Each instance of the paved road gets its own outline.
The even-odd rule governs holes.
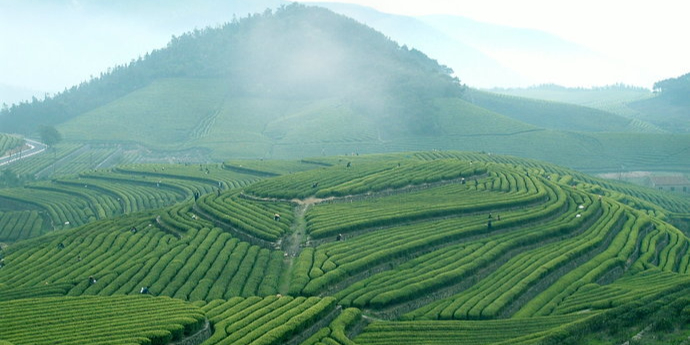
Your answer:
[[[26,144],[24,145],[28,148],[22,150],[21,152],[12,154],[12,155],[0,157],[0,166],[4,166],[17,161],[21,159],[24,159],[29,157],[43,152],[47,149],[47,145],[30,139],[25,139]]]

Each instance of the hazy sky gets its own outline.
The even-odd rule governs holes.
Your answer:
[[[678,76],[690,72],[690,52],[685,35],[690,31],[690,22],[687,18],[689,4],[680,0],[570,0],[425,0],[421,1],[381,0],[342,0],[346,2],[368,6],[383,12],[406,15],[453,14],[484,22],[546,31],[588,48],[609,58],[608,67],[598,70],[577,65],[572,68],[547,68],[546,62],[533,66],[532,72],[542,74],[536,81],[549,82],[543,78],[557,72],[564,75],[554,76],[554,82],[568,86],[606,85],[621,82],[650,88],[655,81]],[[107,13],[82,11],[80,0],[0,0],[0,103],[11,99],[7,86],[43,92],[55,93],[86,80],[118,64],[123,64],[154,49],[164,47],[172,35],[193,29],[193,21],[209,20],[210,15],[215,21],[221,14],[228,22],[232,15],[212,11],[196,2],[175,1],[179,13],[163,13],[161,18],[151,13],[138,13],[136,6],[156,7],[159,2],[134,1],[92,2],[112,9]],[[250,0],[223,0],[228,4],[241,6],[258,5],[265,2]],[[535,64],[533,57],[523,57],[521,64]],[[590,81],[590,85],[580,85],[582,80]],[[510,59],[518,62],[521,57],[515,56]],[[215,0],[205,0],[206,7]],[[561,81],[574,80],[570,85]],[[308,4],[314,0],[299,1]]]
[[[650,87],[656,81],[681,75],[690,72],[690,48],[687,44],[687,35],[690,31],[688,16],[690,12],[690,3],[683,0],[568,0],[434,0],[412,1],[384,0],[343,0],[343,2],[368,6],[383,12],[405,15],[453,14],[489,23],[542,30],[589,48],[614,60],[620,70],[618,74],[591,71],[593,81],[601,74],[614,75],[626,80],[608,80],[607,84],[621,82]],[[303,0],[304,4],[318,0]]]

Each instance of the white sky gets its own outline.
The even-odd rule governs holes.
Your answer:
[[[655,81],[678,76],[690,72],[690,46],[686,35],[690,32],[690,2],[683,0],[501,0],[431,0],[414,1],[386,0],[343,0],[339,1],[372,7],[382,12],[405,15],[451,14],[470,18],[482,22],[542,30],[591,49],[627,66],[626,73],[639,73],[639,76],[630,76],[624,80],[612,80],[608,83],[624,82],[649,87]],[[304,3],[315,2],[319,0],[299,0]]]
[[[537,59],[532,56],[510,56],[507,60],[532,74],[539,83],[553,82],[567,86],[611,85],[618,82],[651,88],[653,82],[690,73],[690,46],[686,36],[690,31],[690,3],[685,0],[460,0],[337,0],[371,7],[382,12],[405,15],[451,14],[489,23],[542,30],[586,47],[608,58],[606,66],[597,71],[593,64],[564,62],[569,68],[562,68],[564,63]],[[4,3],[0,15],[0,93],[6,85],[42,92],[54,93],[86,80],[110,67],[125,63],[153,49],[164,47],[172,33],[151,23],[133,18],[86,18],[78,13],[59,11],[50,6],[42,6],[37,10],[22,10],[23,6],[11,6],[12,3],[20,4],[22,0]],[[16,100],[0,95],[0,103]],[[317,0],[299,0],[304,4]]]

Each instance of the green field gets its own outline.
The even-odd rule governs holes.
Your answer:
[[[19,146],[19,145],[23,144],[23,140],[19,137],[6,134],[0,132],[0,158],[6,155],[8,151]]]
[[[0,318],[3,328],[0,332],[0,338],[14,344],[97,344],[165,344],[172,340],[177,340],[194,333],[205,324],[205,315],[200,309],[178,300],[166,298],[145,298],[133,296],[119,296],[115,297],[84,297],[32,298],[0,302],[3,312]]]
[[[567,88],[554,85],[545,85],[528,88],[512,89],[492,89],[491,92],[513,96],[567,103],[589,107],[609,112],[631,118],[641,115],[628,105],[630,103],[647,99],[654,97],[654,95],[649,89],[634,87],[629,87],[622,85],[594,88]]]
[[[683,88],[668,94],[672,80],[660,83],[666,94],[619,86],[594,90],[566,90],[552,86],[491,92],[470,89],[446,66],[351,19],[320,8],[295,4],[173,37],[167,46],[58,94],[0,109],[0,126],[6,131],[36,138],[37,123],[56,128],[62,138],[40,154],[2,166],[0,185],[0,345],[43,344],[287,344],[291,345],[444,344],[687,344],[690,328],[690,196],[592,176],[587,173],[668,172],[687,174],[690,170],[690,145]],[[19,137],[0,133],[0,156],[23,144]]]
[[[139,143],[151,149],[178,152],[186,150],[200,150],[195,159],[202,161],[232,158],[271,159],[291,159],[315,156],[422,150],[459,150],[491,152],[534,158],[585,171],[616,171],[621,165],[637,169],[657,169],[661,167],[687,171],[688,135],[664,133],[645,123],[601,110],[549,101],[540,101],[468,90],[463,98],[434,98],[431,119],[439,132],[432,135],[391,134],[378,122],[361,114],[346,101],[335,98],[306,101],[234,96],[227,91],[228,85],[221,79],[170,78],[157,81],[118,100],[68,121],[58,127],[71,141],[92,142]],[[95,167],[101,154],[92,150],[81,159],[86,164],[64,172]],[[136,121],[138,129],[104,130]],[[123,120],[119,113],[132,118]],[[165,116],[149,116],[151,112]],[[81,133],[78,128],[90,128]],[[124,157],[120,159],[142,159]]]
[[[11,241],[29,238],[54,230],[71,228],[97,220],[110,218],[119,215],[169,206],[184,200],[191,200],[195,194],[203,194],[244,187],[259,179],[259,177],[226,169],[217,164],[198,165],[186,164],[142,164],[138,165],[125,165],[110,169],[91,170],[75,176],[56,178],[50,181],[41,181],[29,183],[23,187],[0,189],[0,210],[3,214],[0,224],[6,224],[0,230],[0,241]],[[20,230],[15,224],[25,224]]]
[[[63,342],[160,344],[194,337],[202,344],[381,344],[385,343],[490,344],[624,343],[645,328],[642,340],[662,336],[669,342],[685,338],[690,317],[690,238],[665,220],[682,218],[690,200],[647,188],[602,180],[542,161],[479,153],[430,151],[393,154],[319,157],[301,161],[229,161],[221,165],[152,164],[130,165],[29,185],[24,194],[4,189],[2,266],[0,270],[0,303],[3,309],[0,340],[14,344]],[[84,214],[83,222],[44,231],[46,223]],[[149,296],[140,296],[145,286]],[[155,319],[156,323],[137,321]]]

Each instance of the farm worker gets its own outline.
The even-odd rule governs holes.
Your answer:
[[[0,268],[4,267],[5,266],[5,262],[4,259],[0,259]]]
[[[338,234],[336,238],[336,241],[341,241],[342,239],[342,234]]]
[[[89,276],[89,282],[90,284],[94,284],[96,283],[96,279],[92,276]]]
[[[131,230],[132,233],[136,233],[137,232],[137,228],[136,227],[132,227]]]
[[[277,213],[275,213],[274,216],[274,220],[276,221],[280,221],[280,215]]]
[[[487,224],[487,228],[490,229],[492,229],[492,223],[490,219]]]
[[[148,287],[145,286],[141,288],[140,293],[143,294],[148,294],[149,292],[149,291]]]

